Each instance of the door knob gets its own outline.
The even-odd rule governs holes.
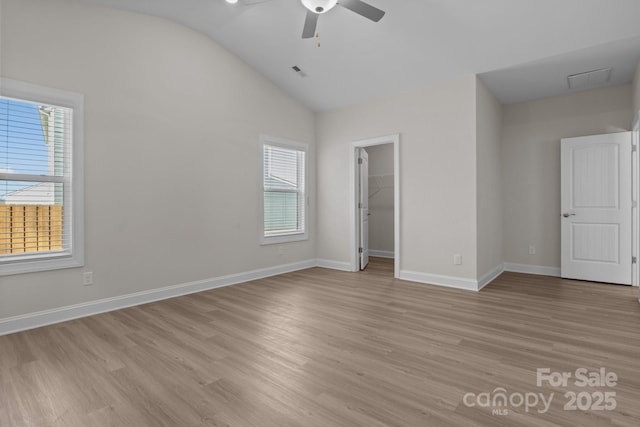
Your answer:
[[[566,218],[568,218],[570,216],[574,216],[577,214],[573,213],[563,213],[562,216]]]

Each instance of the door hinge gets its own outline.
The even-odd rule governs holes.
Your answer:
[[[632,207],[635,208],[639,207],[638,206],[638,202],[637,201],[633,201],[632,203]]]
[[[637,262],[637,257],[633,256],[635,257],[632,257],[632,264],[636,264]]]
[[[361,246],[359,249],[359,253],[363,253],[363,249]]]
[[[638,148],[638,146],[636,145],[632,145],[632,152],[636,152]]]
[[[358,164],[362,164],[363,163],[363,159],[362,158],[358,158]]]
[[[360,210],[363,206],[362,205],[362,203],[358,203],[358,207]]]

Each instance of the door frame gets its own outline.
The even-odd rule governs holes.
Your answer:
[[[357,163],[357,152],[359,148],[364,148],[372,146],[388,144],[393,144],[394,160],[394,277],[399,279],[400,269],[400,162],[399,148],[400,138],[400,134],[393,134],[384,136],[353,141],[350,146],[349,155],[350,181],[349,185],[351,237],[351,271],[356,272],[360,271],[359,266],[359,232],[358,205],[358,199],[359,177]]]
[[[631,131],[632,137],[632,227],[632,255],[637,261],[632,264],[632,286],[640,286],[640,270],[638,262],[640,261],[640,210],[638,206],[640,198],[640,151],[639,147],[640,139],[640,110],[635,113]]]
[[[358,221],[358,262],[360,271],[365,270],[369,262],[369,214],[368,200],[369,198],[368,187],[369,182],[368,153],[364,148],[357,148],[358,187],[358,207],[357,211]],[[363,167],[366,162],[366,175]],[[367,161],[361,163],[360,159],[364,160],[366,157]],[[363,224],[366,222],[366,230]],[[362,252],[359,251],[362,247]]]

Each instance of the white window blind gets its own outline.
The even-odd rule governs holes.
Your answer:
[[[16,268],[16,264],[72,257],[74,248],[73,215],[73,157],[74,109],[70,107],[6,96],[0,96],[0,273],[9,274],[17,272],[34,271],[52,268],[63,268],[49,265],[38,268]]]
[[[293,236],[306,237],[306,146],[292,143],[267,141],[263,143],[262,149],[263,191],[263,240],[274,237]]]

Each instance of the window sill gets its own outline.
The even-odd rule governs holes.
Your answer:
[[[19,274],[38,272],[62,269],[84,267],[84,261],[78,257],[70,256],[63,256],[65,257],[49,258],[34,260],[29,260],[10,262],[0,263],[0,276],[5,276]]]
[[[264,235],[261,239],[261,245],[265,245],[285,243],[291,242],[302,241],[308,240],[308,233],[301,233],[297,234],[277,235],[268,237]]]

